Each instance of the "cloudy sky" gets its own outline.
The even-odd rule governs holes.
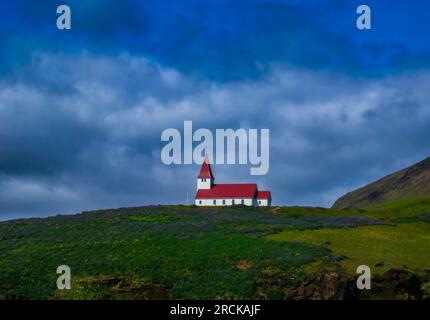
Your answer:
[[[420,0],[376,1],[331,0],[169,1],[100,0],[82,1],[30,1],[19,0],[0,3],[0,220],[124,206],[183,203],[194,194],[198,165],[165,166],[160,160],[161,132],[168,127],[182,130],[184,120],[192,120],[194,128],[270,128],[270,172],[263,176],[250,176],[248,165],[216,165],[213,169],[218,182],[257,182],[261,189],[272,189],[274,204],[330,206],[338,196],[391,172],[430,156],[430,41],[429,2]],[[356,27],[356,8],[364,2],[372,8],[372,30],[359,31]],[[61,4],[70,5],[72,13],[72,30],[56,30],[56,7]]]

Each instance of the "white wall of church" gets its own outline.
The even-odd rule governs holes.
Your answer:
[[[211,189],[211,180],[210,178],[206,178],[202,179],[203,178],[198,178],[197,181],[197,189]]]
[[[269,202],[268,199],[257,199],[259,200],[255,200],[257,201],[257,205],[260,206],[269,206]]]
[[[241,205],[243,200],[243,204],[247,206],[251,206],[256,205],[256,204],[252,198],[247,199],[195,199],[195,205],[200,206],[224,206],[233,205],[233,201],[234,201],[234,205]],[[214,203],[215,200],[215,205]]]

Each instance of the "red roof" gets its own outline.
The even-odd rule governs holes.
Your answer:
[[[269,191],[257,191],[257,194],[256,198],[259,199],[271,199],[271,192]]]
[[[224,198],[228,199],[233,198],[241,198],[245,199],[254,198],[257,192],[257,184],[216,184],[210,189],[198,189],[195,198],[198,199],[211,199]]]
[[[208,157],[206,156],[203,163],[202,164],[198,178],[210,178],[214,179],[209,162]]]

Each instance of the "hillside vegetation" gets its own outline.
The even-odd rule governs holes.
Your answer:
[[[323,292],[315,296],[311,285],[301,291],[300,287],[317,274],[329,270],[345,277],[355,277],[354,269],[357,264],[368,264],[376,276],[391,268],[404,268],[426,280],[426,270],[430,268],[430,199],[425,198],[358,210],[343,210],[303,207],[250,208],[240,206],[232,208],[203,208],[180,206],[161,206],[94,211],[75,215],[11,221],[0,223],[0,299],[11,299],[228,299],[232,298],[249,299],[345,298],[339,295]],[[72,270],[72,290],[56,290],[56,267],[66,264]]]
[[[405,199],[413,199],[419,197],[430,197],[430,158],[428,158],[412,166],[396,172],[356,190],[348,193],[335,201],[333,208],[341,209],[346,208],[362,208],[374,205],[382,204]]]

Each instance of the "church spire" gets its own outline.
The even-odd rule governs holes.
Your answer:
[[[206,155],[201,167],[200,172],[198,176],[199,179],[205,178],[214,179],[214,177],[211,170],[211,166],[210,165],[208,156]]]

